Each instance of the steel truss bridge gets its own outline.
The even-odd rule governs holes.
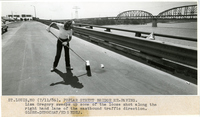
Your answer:
[[[159,13],[158,15],[153,15],[150,13],[146,11],[140,10],[131,10],[120,13],[115,17],[106,17],[88,18],[75,19],[73,20],[77,23],[91,24],[98,25],[105,25],[124,24],[144,24],[152,22],[152,27],[157,27],[157,22],[164,22],[172,20],[184,20],[193,21],[197,21],[197,5],[190,5],[186,6],[181,6],[172,8]],[[62,22],[64,21],[59,21]]]
[[[172,8],[164,11],[160,13],[156,16],[155,16],[148,12],[140,10],[133,10],[125,11],[119,14],[118,14],[116,19],[197,19],[197,5],[191,5],[187,6],[184,6]]]

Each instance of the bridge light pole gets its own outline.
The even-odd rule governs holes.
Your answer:
[[[36,8],[35,7],[36,6],[30,5],[34,7],[35,19],[36,17]]]

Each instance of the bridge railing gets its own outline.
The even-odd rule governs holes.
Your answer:
[[[114,47],[119,49],[119,48],[123,51],[132,51],[131,53],[137,56],[143,57],[147,61],[154,64],[158,64],[165,67],[173,72],[184,72],[184,74],[188,75],[188,74],[195,78],[197,78],[197,49],[186,47],[161,42],[154,40],[150,40],[139,36],[133,36],[133,37],[116,34],[112,33],[112,29],[113,30],[128,32],[132,32],[136,34],[138,33],[145,34],[149,34],[152,32],[137,31],[121,29],[93,25],[85,24],[75,24],[74,30],[74,34],[79,37],[82,38],[88,38],[86,39],[92,42],[96,42],[98,44],[103,43],[109,45],[116,46]],[[155,33],[154,36],[166,37],[174,39],[185,40],[197,42],[197,38],[193,38],[185,37],[168,35]],[[102,28],[105,30],[96,30],[95,27],[98,28]]]
[[[127,32],[131,32],[136,34],[136,36],[140,37],[141,34],[150,34],[151,32],[144,31],[130,30],[124,29],[114,28],[102,26],[97,25],[85,24],[79,23],[74,24],[79,27],[84,27],[85,25],[85,27],[93,29],[93,27],[105,29],[105,31],[110,32],[112,30],[122,31]],[[190,41],[197,42],[197,38],[190,37],[178,36],[164,34],[154,33],[154,36],[165,37],[173,39],[181,40],[185,40]]]

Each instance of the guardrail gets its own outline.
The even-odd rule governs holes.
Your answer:
[[[125,46],[130,48],[135,49],[148,54],[162,58],[164,58],[185,64],[190,66],[197,67],[197,50],[194,49],[181,47],[167,44],[158,42],[153,40],[142,39],[138,37],[130,37],[124,36],[117,34],[109,33],[86,28],[74,27],[74,31],[77,33],[78,33],[90,36],[97,37],[106,41],[111,42]],[[194,41],[198,39],[191,39],[182,37],[172,36],[167,35],[155,34],[156,35],[162,36],[165,37],[169,37],[179,39],[190,40]],[[100,28],[105,28],[105,29],[110,31],[110,29],[114,30],[127,31],[127,30],[118,29],[114,28],[108,28],[106,27],[94,26]],[[141,32],[140,30],[140,33],[144,33],[147,34],[147,32]],[[135,31],[130,31],[129,29],[129,32],[137,32]],[[91,26],[94,27],[93,25],[89,25],[91,27]],[[84,25],[84,26],[88,26],[88,25]]]
[[[149,63],[147,64],[152,64],[168,70],[173,74],[177,73],[180,74],[184,74],[184,76],[177,75],[184,79],[193,82],[193,83],[197,83],[197,49],[175,45],[164,43],[160,41],[155,40],[151,40],[144,38],[142,38],[141,34],[150,34],[151,32],[136,31],[113,28],[86,24],[76,24],[75,28],[74,26],[74,31],[75,35],[80,37],[81,38],[88,38],[88,40],[92,42],[96,42],[99,46],[100,45],[99,43],[103,44],[107,46],[111,46],[116,49],[123,51],[128,52],[128,54],[132,54],[135,56],[140,57],[146,61]],[[190,41],[197,42],[196,38],[183,37],[168,35],[154,33],[155,36],[166,37],[174,39],[185,40]],[[132,32],[136,34],[136,36],[131,37],[125,36],[118,34],[111,33],[112,30],[115,30],[128,32]],[[102,28],[105,30],[95,30],[94,27],[98,28]],[[188,79],[191,75],[192,79]],[[137,36],[138,34],[139,32],[139,37]]]
[[[136,33],[136,36],[140,37],[142,33],[143,34],[150,34],[150,32],[141,31],[133,30],[128,30],[124,29],[114,28],[107,27],[95,25],[86,24],[76,23],[75,25],[79,27],[85,26],[89,26],[87,27],[93,29],[93,27],[102,28],[107,30],[104,30],[110,32],[112,30],[122,31]],[[179,36],[175,36],[171,35],[163,34],[154,33],[155,36],[166,37],[173,39],[175,39],[184,40],[197,42],[197,38],[187,37]]]

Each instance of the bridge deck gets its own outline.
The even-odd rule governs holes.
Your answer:
[[[9,25],[9,31],[2,35],[2,94],[5,95],[190,95],[197,94],[197,86],[193,84],[189,84],[185,81],[169,74],[153,68],[105,49],[75,37],[74,36],[71,42],[71,47],[84,58],[90,61],[92,72],[92,77],[87,77],[85,69],[85,65],[76,55],[71,52],[71,65],[75,68],[71,73],[67,73],[65,69],[63,52],[59,64],[57,72],[50,72],[55,55],[56,41],[55,37],[46,31],[46,26],[38,22],[23,22],[21,23],[14,23]],[[100,64],[104,64],[105,68],[101,69]],[[58,30],[52,29],[55,34]]]

